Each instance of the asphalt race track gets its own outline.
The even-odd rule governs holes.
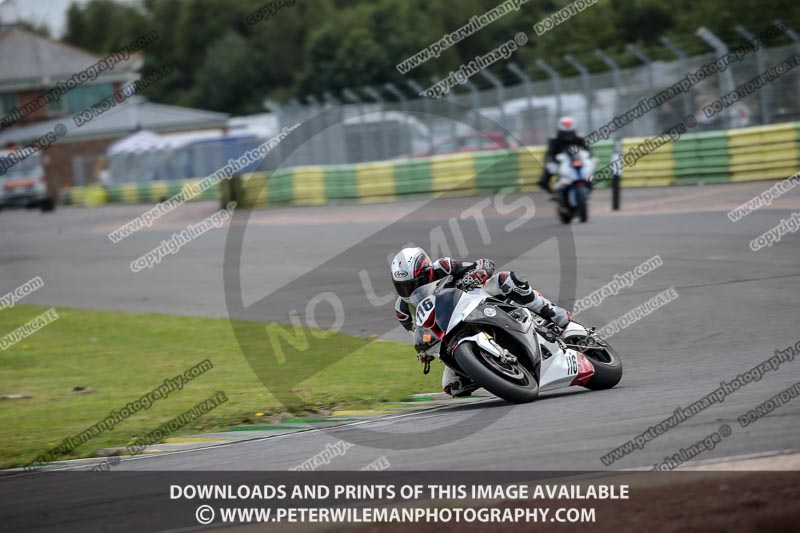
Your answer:
[[[617,388],[601,392],[577,391],[546,394],[536,403],[514,406],[496,400],[359,423],[376,431],[371,438],[333,460],[325,469],[357,469],[385,454],[393,470],[606,470],[599,457],[728,381],[799,340],[796,297],[800,294],[800,235],[791,232],[775,245],[753,253],[748,243],[800,209],[800,195],[792,191],[734,224],[725,213],[770,186],[770,182],[624,191],[623,212],[609,213],[607,191],[596,193],[590,224],[572,226],[575,248],[561,256],[550,236],[564,233],[544,195],[535,193],[536,217],[521,231],[493,233],[490,244],[481,246],[503,267],[525,272],[536,288],[556,300],[571,259],[577,264],[576,297],[583,297],[657,254],[665,264],[581,315],[579,321],[601,327],[672,286],[680,297],[610,338],[625,362],[624,378]],[[50,215],[20,211],[0,213],[0,268],[3,293],[39,274],[46,286],[25,299],[25,303],[108,310],[149,311],[217,317],[228,316],[222,272],[227,229],[212,230],[149,270],[133,274],[129,263],[180,229],[210,215],[217,206],[207,203],[184,206],[158,223],[115,245],[105,235],[145,210],[143,206],[61,209]],[[256,210],[248,223],[242,255],[242,289],[246,304],[267,297],[279,302],[254,319],[285,321],[289,309],[304,307],[309,298],[323,290],[363,291],[357,274],[363,265],[384,257],[410,240],[426,243],[430,229],[455,217],[482,199],[473,197],[385,204]],[[613,469],[650,466],[707,436],[727,422],[734,432],[699,460],[800,449],[800,401],[791,402],[743,429],[735,418],[799,380],[800,361],[794,360],[741,389],[612,465]],[[122,461],[119,470],[282,470],[301,463],[353,430],[345,426],[335,431],[313,431],[186,452]],[[369,305],[349,311],[344,331],[404,340],[408,338],[395,326],[391,303],[378,312]],[[396,449],[397,434],[413,434],[457,423],[467,425],[469,436],[445,444]],[[326,262],[381,229],[381,241],[355,247],[346,256],[350,268],[325,268]],[[520,212],[486,218],[492,231],[518,218]],[[463,224],[465,240],[470,245],[481,240],[478,226]],[[292,281],[315,268],[314,284],[293,289]],[[392,223],[418,208],[420,214],[400,224]],[[376,295],[386,294],[389,285],[376,280]]]

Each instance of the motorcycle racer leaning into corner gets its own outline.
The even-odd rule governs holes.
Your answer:
[[[548,149],[545,155],[545,162],[539,182],[539,186],[549,193],[553,192],[550,184],[552,177],[556,174],[558,166],[556,159],[556,155],[574,150],[586,150],[590,155],[594,153],[585,138],[576,133],[575,121],[571,117],[566,116],[559,118],[557,129],[557,136],[548,140]]]
[[[485,291],[491,295],[505,297],[523,306],[559,327],[565,328],[572,318],[569,312],[546,299],[540,292],[532,288],[523,274],[511,271],[495,272],[495,265],[491,259],[479,259],[473,262],[455,260],[448,257],[441,258],[433,262],[424,250],[418,247],[412,247],[403,249],[395,255],[391,263],[392,278],[398,297],[395,303],[396,316],[401,325],[408,331],[414,330],[413,319],[408,303],[408,298],[415,289],[449,275],[453,276],[456,287],[466,290],[473,287],[482,285]],[[442,385],[445,392],[452,396],[469,396],[479,385],[445,366],[442,379]],[[422,363],[429,356],[419,356]]]

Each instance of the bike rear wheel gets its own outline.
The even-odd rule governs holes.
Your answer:
[[[602,390],[612,388],[618,384],[622,377],[623,372],[621,359],[614,348],[604,341],[595,341],[594,337],[574,336],[564,340],[569,344],[579,346],[578,350],[590,360],[595,370],[594,374],[584,386],[591,390]]]

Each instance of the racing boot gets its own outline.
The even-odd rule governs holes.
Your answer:
[[[453,397],[463,397],[470,396],[479,386],[478,384],[469,378],[458,374],[449,367],[445,367],[442,378],[442,385],[445,393]]]
[[[554,323],[561,328],[565,328],[571,320],[571,314],[564,309],[552,303],[539,292],[531,287],[524,275],[511,271],[502,271],[491,277],[484,286],[484,290],[488,293],[495,296],[503,296],[518,304],[524,306],[543,318]]]

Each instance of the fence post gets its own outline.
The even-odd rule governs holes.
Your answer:
[[[404,93],[392,83],[386,83],[384,86],[386,90],[401,102],[401,108],[403,116],[403,125],[404,123],[408,144],[407,157],[409,157],[413,151],[413,137],[409,122],[408,102]]]
[[[291,154],[284,163],[285,167],[297,166],[303,163],[303,143],[298,139],[293,142],[294,146],[287,146]],[[305,107],[301,105],[297,98],[292,98],[289,102],[289,110],[291,111],[293,118],[289,121],[290,123],[305,122],[307,119],[305,112]]]
[[[533,97],[530,77],[519,67],[513,63],[507,64],[507,69],[513,73],[516,77],[522,81],[526,93],[528,116],[529,116],[528,121],[531,134],[531,138],[527,141],[532,142],[534,128],[533,117]]]
[[[595,55],[599,58],[611,69],[615,92],[615,98],[614,115],[617,116],[621,113],[621,87],[622,83],[620,70],[618,64],[609,56],[599,49],[595,49]]]
[[[366,130],[366,118],[363,101],[351,88],[346,88],[342,91],[342,95],[350,101],[358,106],[358,112],[360,116],[359,123],[361,127],[360,138],[359,162],[363,162],[367,160],[366,141],[368,137]]]
[[[282,128],[286,126],[283,108],[274,101],[268,99],[263,102],[264,107],[276,115],[278,131],[282,131]],[[278,161],[282,161],[281,150],[282,152],[281,143],[278,143],[274,148],[276,152],[276,156],[274,160]]]
[[[450,116],[449,124],[450,136],[453,140],[457,136],[456,127],[456,123],[453,118],[455,110],[453,98],[453,88],[447,92],[445,97],[447,101],[448,113]],[[431,76],[431,82],[435,85],[439,81],[435,76]]]
[[[428,151],[432,153],[434,145],[433,118],[430,109],[431,103],[431,99],[423,95],[425,90],[419,83],[414,80],[407,80],[406,82],[408,86],[418,94],[423,100],[423,104],[426,117],[426,125],[428,129],[428,141],[429,149]]]
[[[800,36],[790,27],[783,21],[777,18],[774,22],[775,25],[786,28],[784,34],[791,39],[794,43],[796,53],[800,55]],[[798,89],[796,94],[800,100],[800,74],[795,74],[798,84]],[[798,100],[797,107],[798,111],[800,111],[800,102]]]
[[[735,30],[746,39],[752,41],[756,49],[756,61],[757,75],[761,74],[766,70],[763,46],[763,42],[753,34],[743,25],[736,25]],[[758,91],[761,123],[762,125],[771,123],[769,95],[770,88],[768,84]]]
[[[727,45],[708,29],[704,27],[699,27],[695,34],[708,43],[717,53],[721,57],[729,53]],[[729,66],[723,74],[724,83],[727,87],[723,89],[723,93],[727,93],[732,92],[735,88],[732,72],[733,67]],[[726,122],[725,127],[732,128],[732,108],[727,108],[725,114]]]
[[[333,158],[332,164],[340,164],[348,162],[347,155],[347,144],[343,122],[344,113],[341,101],[336,98],[330,91],[324,91],[323,96],[326,103],[326,109],[336,109],[337,118],[332,115],[333,123],[327,122],[328,128],[326,131],[330,132],[328,139],[331,147],[338,147],[332,150]]]
[[[666,37],[661,37],[660,40],[669,50],[679,58],[681,70],[685,75],[689,73],[689,69],[687,56],[684,51],[677,46],[673,41]],[[684,111],[683,115],[687,116],[692,113],[691,94],[691,87],[689,90],[682,93],[682,98]]]
[[[561,96],[561,82],[560,75],[548,63],[541,59],[536,59],[536,65],[547,73],[553,82],[553,87],[556,100],[556,121],[562,114],[563,110]]]
[[[621,175],[623,171],[622,148],[622,139],[616,138],[614,146],[614,151],[611,158],[612,172],[612,210],[616,211],[620,209],[621,199]]]
[[[587,131],[594,131],[591,109],[592,105],[592,93],[590,83],[590,78],[588,70],[584,65],[579,62],[570,54],[565,54],[564,59],[579,72],[583,83],[584,91],[586,117]]]
[[[382,154],[381,159],[387,159],[391,157],[386,131],[388,127],[387,124],[385,111],[384,100],[374,88],[370,87],[364,87],[363,90],[365,93],[379,104],[379,114],[381,121],[381,148]]]
[[[465,85],[470,92],[472,101],[473,112],[473,127],[476,132],[481,131],[481,116],[478,111],[480,108],[480,96],[476,85],[471,80],[466,80]],[[482,148],[484,144],[484,137],[481,136],[480,147]]]
[[[317,135],[317,144],[323,144],[323,158],[326,164],[331,164],[332,155],[329,143],[328,144],[329,134],[328,129],[324,129],[319,133]],[[305,99],[311,104],[312,109],[316,109],[320,114],[324,112],[326,106],[317,98],[313,95],[309,95]],[[321,135],[323,139],[318,138]]]
[[[487,70],[481,70],[480,72],[481,76],[494,85],[496,92],[496,96],[500,114],[500,124],[508,130],[507,118],[504,105],[505,101],[504,87],[501,81]]]
[[[620,176],[622,171],[621,160],[622,149],[621,134],[618,132],[615,137],[614,144],[614,153],[612,153],[611,162],[613,171],[612,178],[612,210],[619,210],[620,204],[620,195],[621,181]],[[605,64],[611,68],[615,87],[615,95],[616,101],[614,114],[618,117],[621,113],[622,108],[621,97],[621,73],[618,64],[609,56],[599,49],[595,49],[595,53]]]
[[[647,54],[632,43],[628,43],[625,48],[638,59],[645,64],[648,77],[648,91],[651,96],[655,91],[655,84],[653,68],[651,59]]]

